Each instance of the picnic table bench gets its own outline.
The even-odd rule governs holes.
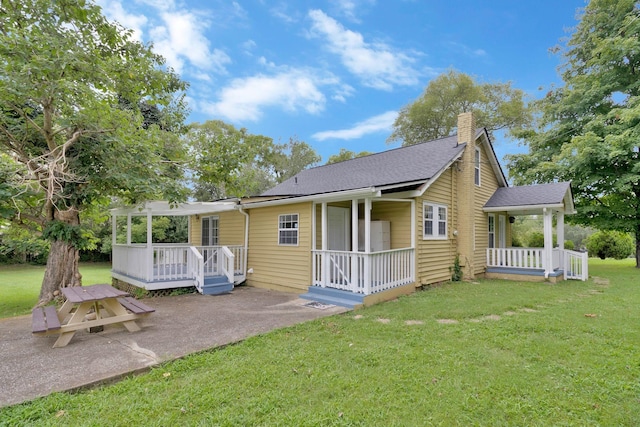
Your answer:
[[[135,321],[155,311],[153,308],[133,298],[127,293],[105,284],[88,286],[68,287],[61,290],[66,300],[60,309],[56,311],[54,306],[41,307],[33,310],[32,315],[32,333],[39,335],[60,334],[53,347],[62,347],[67,345],[78,330],[95,328],[111,324],[121,324],[130,332],[140,331],[140,327]],[[92,309],[95,314],[95,319],[87,316]]]

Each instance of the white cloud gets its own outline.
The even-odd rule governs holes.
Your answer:
[[[447,42],[447,44],[450,48],[459,52],[467,56],[476,58],[483,57],[487,57],[487,52],[483,49],[477,48],[479,49],[474,49],[462,43],[451,41]]]
[[[166,58],[168,64],[180,72],[184,68],[185,60],[194,66],[202,70],[208,70],[222,73],[226,73],[225,64],[232,62],[226,53],[218,49],[210,51],[209,42],[204,33],[208,25],[206,20],[192,12],[175,10],[161,13],[161,17],[165,25],[156,27],[151,30],[151,36],[154,41],[154,50]]]
[[[339,130],[332,130],[319,132],[312,135],[312,138],[321,141],[328,139],[339,139],[348,140],[361,138],[363,136],[368,134],[386,131],[390,131],[398,114],[398,111],[388,111],[384,113],[367,119],[361,122],[356,123],[352,128]]]
[[[276,106],[292,112],[302,110],[312,114],[318,113],[324,109],[326,103],[326,99],[319,86],[335,83],[333,79],[316,76],[307,69],[289,69],[270,76],[261,74],[252,77],[235,79],[220,92],[218,101],[214,103],[201,103],[198,108],[206,113],[233,121],[256,121],[260,119],[265,108]]]
[[[361,34],[347,29],[338,22],[320,10],[310,10],[309,15],[312,21],[311,34],[320,37],[326,38],[328,43],[327,47],[329,51],[340,56],[343,64],[349,71],[360,78],[364,85],[383,90],[390,90],[396,85],[418,85],[420,73],[412,65],[416,60],[401,51],[395,51],[384,43],[367,43]]]
[[[101,7],[104,14],[110,21],[115,21],[119,23],[124,27],[133,30],[133,38],[137,41],[142,41],[143,29],[147,24],[148,20],[146,16],[133,14],[126,11],[123,7],[121,1],[117,0],[98,0],[97,4]]]

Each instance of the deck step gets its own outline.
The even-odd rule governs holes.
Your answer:
[[[210,276],[205,278],[203,288],[203,295],[217,295],[230,292],[234,289],[234,284],[229,282],[225,276]]]
[[[307,293],[300,295],[301,298],[326,304],[330,304],[350,308],[352,309],[363,304],[364,302],[364,295],[330,288],[324,288],[317,286],[309,286]]]

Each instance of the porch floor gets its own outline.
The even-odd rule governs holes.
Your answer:
[[[564,279],[564,271],[560,269],[555,270],[549,274],[548,278],[545,278],[545,273],[544,269],[530,269],[507,267],[487,267],[485,275],[486,278],[492,278],[510,280],[521,280],[528,281],[543,282],[547,280],[553,283]]]

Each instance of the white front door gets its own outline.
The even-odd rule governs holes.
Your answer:
[[[328,206],[327,231],[328,233],[327,238],[328,250],[336,250],[345,251],[349,250],[350,244],[350,208],[345,208],[332,206]]]
[[[499,215],[498,219],[499,219],[498,229],[499,235],[499,247],[501,248],[505,248],[506,246],[506,219],[504,215]]]

